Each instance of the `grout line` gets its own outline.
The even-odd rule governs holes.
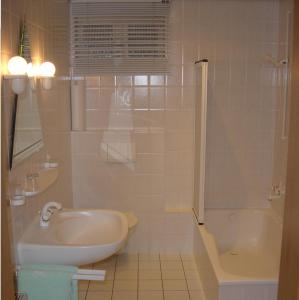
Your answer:
[[[111,300],[113,299],[114,287],[115,282],[116,270],[118,260],[119,256],[117,256],[115,261],[114,268],[114,273],[112,287],[111,296]]]
[[[164,283],[163,285],[163,281],[162,270],[162,266],[160,254],[159,252],[159,257],[160,269],[161,283],[162,286],[163,300],[165,300]]]
[[[88,288],[87,289],[85,292],[84,300],[88,299],[87,298]],[[79,289],[78,292],[79,294]]]
[[[89,291],[90,281],[88,281],[87,288],[85,292],[85,296],[84,299],[86,300],[87,298],[88,293]],[[92,264],[92,269],[94,269],[94,265],[96,264]]]
[[[181,258],[181,254],[179,254],[180,256],[180,258],[183,270],[185,280],[186,284],[189,297],[190,300],[191,300],[191,297],[189,289],[187,280],[185,272],[185,270],[182,257]]]
[[[137,260],[138,264],[137,273],[137,300],[139,299],[139,253],[137,253],[138,259]]]

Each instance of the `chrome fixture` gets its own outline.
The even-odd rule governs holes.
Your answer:
[[[54,202],[49,202],[45,204],[40,213],[40,226],[43,227],[48,227],[49,225],[49,221],[55,210],[60,210],[62,209],[62,205],[60,203]]]

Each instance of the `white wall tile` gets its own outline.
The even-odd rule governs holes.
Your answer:
[[[170,251],[179,247],[187,251],[192,248],[192,232],[189,220],[191,216],[167,215],[164,211],[165,207],[187,208],[192,205],[193,178],[192,169],[194,123],[195,75],[194,60],[198,58],[209,58],[209,100],[208,123],[207,188],[208,207],[247,207],[268,205],[266,198],[271,172],[261,170],[271,169],[271,161],[264,159],[266,154],[271,157],[275,116],[273,108],[276,102],[272,99],[277,83],[276,71],[265,64],[263,57],[265,50],[276,54],[277,21],[276,14],[277,6],[267,0],[252,4],[247,1],[189,1],[173,0],[170,13],[169,74],[162,76],[155,75],[123,76],[107,75],[87,80],[87,89],[99,89],[98,105],[94,94],[87,110],[87,131],[72,137],[73,157],[74,197],[76,206],[103,207],[135,211],[140,221],[128,245],[128,251]],[[136,146],[136,161],[129,164],[108,164],[101,156],[98,148],[104,131],[129,132]],[[267,33],[269,41],[265,45]],[[116,135],[119,140],[122,135]]]
[[[272,170],[270,161],[260,159],[262,153],[266,153],[271,159],[273,148],[273,135],[270,129],[275,127],[275,117],[270,117],[263,109],[263,103],[267,103],[266,110],[275,110],[275,100],[270,88],[278,88],[277,70],[272,67],[265,61],[264,57],[268,52],[277,54],[278,44],[278,18],[276,1],[260,1],[253,3],[249,1],[200,1],[199,8],[199,45],[200,57],[209,57],[208,124],[206,202],[206,207],[268,207],[267,199],[271,186],[271,171],[261,176],[259,170]],[[271,41],[271,45],[263,46],[267,41]]]

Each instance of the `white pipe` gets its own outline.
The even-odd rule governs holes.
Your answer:
[[[75,131],[81,131],[85,130],[85,80],[72,80],[71,83],[71,108],[72,126],[72,130]]]
[[[282,128],[282,134],[281,139],[284,140],[288,138],[288,122],[289,96],[289,62],[287,58],[286,71],[285,81],[284,92],[283,113],[283,118],[282,123],[283,121]],[[287,50],[286,48],[287,55],[289,58],[290,35],[291,13],[292,12],[288,11],[287,18],[287,28],[286,32],[287,38]],[[284,77],[283,70],[281,71],[282,77]]]
[[[195,178],[194,184],[199,185],[198,190],[198,195],[196,192],[194,201],[198,202],[198,211],[195,210],[199,223],[204,223],[204,213],[205,205],[204,201],[205,191],[205,172],[206,150],[206,142],[207,120],[207,101],[208,79],[208,60],[204,60],[195,64],[200,68],[201,74],[201,89],[199,92],[200,99],[196,99],[196,110],[195,115],[197,118],[200,117],[200,123],[197,123],[197,120],[195,118],[195,127],[200,126],[199,133],[197,128],[194,129],[196,134],[195,139],[195,145],[199,143],[199,149],[195,149],[196,152],[199,151],[199,158],[194,160],[200,165],[194,167],[199,169],[198,178]],[[200,139],[198,142],[198,137]],[[197,154],[195,154],[195,158]]]

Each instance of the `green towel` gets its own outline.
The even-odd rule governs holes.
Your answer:
[[[77,273],[77,267],[58,265],[22,265],[18,275],[18,292],[27,294],[29,300],[77,300],[77,280],[72,280],[72,276]]]

